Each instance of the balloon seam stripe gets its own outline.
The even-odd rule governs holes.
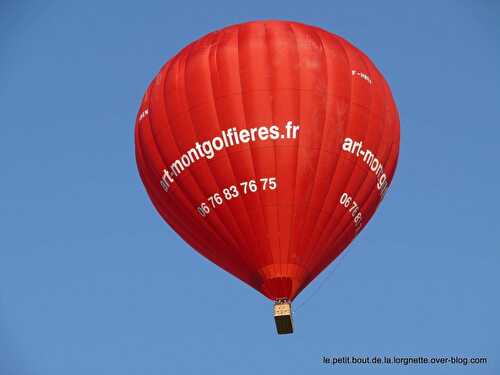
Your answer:
[[[325,49],[324,43],[322,37],[315,31],[312,32],[317,38],[320,42],[323,60],[325,67],[326,93],[328,90],[330,81],[328,75],[328,64]],[[326,141],[324,138],[324,133],[328,119],[327,114],[328,109],[327,105],[328,101],[326,99],[325,104],[325,114],[322,128],[321,133],[321,143],[319,148],[318,157],[316,161],[316,166],[321,158],[322,154],[322,150]],[[313,182],[310,195],[307,202],[305,206],[306,210],[305,220],[307,220],[309,211],[311,207],[311,203],[317,182],[318,170],[320,168],[316,168],[315,173],[313,178]],[[299,239],[299,244],[303,244],[303,235],[301,235]],[[307,279],[307,274],[303,276]],[[304,267],[306,272],[308,268]],[[304,261],[304,266],[306,263]]]
[[[350,124],[349,118],[350,118],[352,107],[352,77],[349,77],[349,93],[348,108],[345,115],[347,119],[347,123],[344,129],[344,134],[345,134]],[[339,154],[338,158],[336,160],[330,180],[328,191],[326,192],[325,199],[329,196],[332,188],[332,182],[335,176],[341,160],[343,154]],[[350,58],[344,45],[342,44],[340,39],[335,38],[332,39],[342,52],[346,60],[347,64],[350,70]],[[309,214],[313,216],[315,224],[307,242],[308,246],[316,230],[319,221],[318,219],[319,213],[316,215],[310,212],[310,208],[307,208],[308,217],[309,219]],[[310,272],[309,268],[313,253],[312,251],[309,251],[305,258],[304,262],[304,266],[307,271]]]
[[[210,57],[213,50],[215,61],[215,68],[217,79],[219,76],[218,72],[217,59],[217,54],[219,43],[221,36],[218,32],[218,36],[215,49],[213,49],[213,44],[209,47],[208,56],[208,68],[210,79],[210,89],[212,96],[212,104],[214,113],[216,117],[217,127],[220,133],[222,132],[217,104],[215,100],[213,79],[211,69],[211,64]],[[240,254],[244,260],[248,267],[252,262],[248,259],[250,259],[247,254],[246,257],[242,249],[250,249],[253,253],[255,252],[252,246],[249,245],[244,234],[240,231],[246,247],[240,247],[236,249]],[[236,176],[231,158],[227,151],[227,148],[224,148],[224,151],[227,156],[228,161],[234,181],[236,181]],[[235,223],[238,223],[237,217],[234,213],[229,203],[227,207]],[[208,170],[209,170],[217,184],[217,186],[221,186],[220,185],[215,175],[210,167],[210,164],[207,163]],[[246,210],[243,210],[246,212],[249,221],[251,224],[251,221]],[[252,225],[252,231],[255,236],[255,232]],[[239,231],[239,225],[236,224],[236,227]],[[249,270],[253,268],[250,266]]]
[[[238,74],[241,91],[243,91],[243,82],[241,74],[241,54],[239,49],[241,44],[240,40],[242,32],[240,25],[236,29],[236,34],[238,58]],[[241,95],[242,108],[243,112],[244,123],[245,129],[248,129],[248,119],[247,113],[244,96]],[[265,222],[265,227],[268,228],[267,222],[266,218],[262,209],[262,201],[260,191],[257,192],[258,205],[260,209],[259,211],[261,215]],[[256,177],[257,173],[255,165],[255,161],[252,150],[252,146],[250,143],[248,149],[250,157],[254,177]],[[273,265],[276,263],[274,258],[269,241],[269,236],[267,236],[267,240],[262,244],[266,243],[268,251],[271,253],[271,258],[273,261]]]
[[[333,236],[333,234],[338,232],[336,227],[329,237],[327,232],[326,234],[326,229],[331,225],[334,215],[340,205],[338,203],[331,214],[331,218],[321,232],[315,244],[314,249],[318,247],[325,235],[327,236],[323,251],[319,250],[320,255],[320,259],[329,248],[335,248],[333,245],[343,240],[346,231],[352,227],[353,223],[349,218],[349,211],[346,209],[337,222],[339,226],[345,220],[346,216],[348,219],[340,231],[339,236]],[[374,120],[372,116],[374,100],[374,95],[372,91],[370,91],[370,103],[368,112],[369,116],[361,142],[364,142],[370,128],[370,122]],[[350,185],[357,166],[362,165],[362,159],[356,157],[355,165],[351,172],[345,185],[345,191]],[[362,182],[355,191],[349,193],[354,200],[366,180],[366,178],[369,174],[369,169],[366,169],[363,174]],[[362,57],[362,55],[358,54],[365,66],[365,71],[371,71],[367,63]],[[378,146],[382,138],[382,134],[379,133],[379,139],[376,147],[378,150]],[[329,238],[333,237],[335,238],[334,244],[330,244]],[[350,243],[355,237],[354,235],[349,242]],[[345,251],[347,247],[343,250],[339,254]],[[357,53],[355,49],[353,53]],[[360,210],[362,206],[360,203]]]
[[[194,105],[184,110],[178,112],[173,115],[170,115],[170,120],[173,122],[177,120],[180,117],[186,116],[190,112],[196,109],[207,107],[211,105],[211,101],[205,101]],[[334,98],[342,99],[346,101],[351,101],[351,105],[354,106],[366,109],[370,109],[362,104],[354,101],[347,97],[330,93],[326,93],[324,97],[327,99]],[[242,96],[245,94],[260,92],[269,92],[272,90],[266,89],[260,90],[250,90],[247,92],[237,93],[229,95],[219,96],[213,99],[216,101],[226,98],[234,96]],[[314,92],[321,93],[321,91],[311,90],[285,90],[287,91]],[[374,115],[380,118],[384,117],[386,113],[380,113],[374,112]],[[282,91],[276,88],[275,92]],[[170,90],[171,92],[175,92],[175,90]]]
[[[231,248],[239,250],[242,246],[240,240],[236,238],[234,233],[229,228],[217,210],[213,210],[213,213],[234,243],[232,244]],[[186,89],[188,86],[186,81],[187,77],[186,71],[188,63],[191,57],[192,47],[187,53],[182,69],[183,71],[182,78],[183,90],[178,90],[183,93],[183,97],[188,107],[189,107],[189,102],[190,94],[189,96]],[[209,192],[205,190],[203,186],[190,168],[188,172],[192,177],[199,190],[202,191],[204,196],[208,196]],[[191,111],[187,112],[192,131],[198,139],[199,138],[192,116]],[[207,163],[207,168],[216,186],[219,185],[211,169]],[[242,257],[240,251],[238,251],[240,260],[244,265],[248,267],[247,261]],[[227,256],[234,256],[235,254],[228,251]],[[180,152],[180,149],[174,137],[173,140]],[[210,223],[210,217],[206,222]],[[194,206],[196,206],[196,202],[194,202]],[[163,96],[164,100],[165,96]]]

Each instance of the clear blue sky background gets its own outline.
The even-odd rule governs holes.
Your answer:
[[[317,374],[321,373],[364,374],[500,374],[500,226],[498,221],[500,181],[500,4],[494,1],[393,1],[223,1],[28,1],[0,0],[0,375],[174,374]],[[136,170],[133,148],[133,123],[143,91],[162,64],[186,44],[208,32],[233,23],[265,18],[289,19],[317,25],[345,37],[368,54],[388,79],[400,111],[402,136],[399,166],[392,186],[377,214],[339,262],[332,265],[297,300],[296,306],[307,300],[295,313],[296,334],[276,336],[270,301],[196,254],[160,219],[146,196]],[[323,355],[429,355],[488,356],[488,365],[474,368],[462,366],[362,367],[344,366],[336,371],[320,362]]]

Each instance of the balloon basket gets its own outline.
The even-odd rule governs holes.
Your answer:
[[[291,303],[287,300],[277,300],[274,305],[274,317],[276,325],[277,333],[280,334],[289,334],[293,333],[293,325]]]

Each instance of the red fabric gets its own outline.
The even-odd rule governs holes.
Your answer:
[[[168,61],[147,89],[137,117],[135,136],[137,165],[148,194],[161,216],[182,238],[201,254],[272,299],[283,298],[292,299],[344,250],[374,213],[382,198],[384,188],[378,188],[385,175],[388,183],[392,181],[399,153],[399,117],[389,87],[380,73],[367,56],[343,39],[316,27],[286,21],[259,21],[232,26],[209,34],[189,45]],[[174,178],[167,190],[160,183],[172,164],[196,144],[222,136],[222,131],[278,126],[282,135],[288,121],[301,127],[296,138],[260,139],[223,148],[211,158],[203,157],[193,162]],[[276,177],[277,187],[273,190],[259,186],[257,191],[243,194],[241,182]],[[207,198],[233,185],[239,189],[239,195],[214,208]],[[355,222],[356,210],[350,202],[347,208],[340,201],[347,196],[355,201],[362,215],[358,228]],[[197,209],[205,201],[211,211],[204,218]],[[347,139],[363,144],[353,150]],[[368,149],[379,162],[365,158]]]

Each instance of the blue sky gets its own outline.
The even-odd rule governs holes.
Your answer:
[[[388,2],[192,1],[77,2],[59,1],[37,2],[6,0],[0,4],[0,99],[2,120],[0,142],[0,375],[179,374],[331,373],[336,370],[321,363],[321,356],[416,356],[486,356],[489,362],[482,366],[345,366],[336,369],[344,374],[491,374],[500,373],[500,304],[499,300],[500,228],[498,217],[500,112],[500,5],[493,1]],[[160,219],[147,198],[136,171],[133,147],[133,124],[143,92],[162,64],[188,43],[214,29],[249,20],[272,18],[287,19],[313,24],[345,37],[370,56],[391,85],[400,113],[402,135],[399,165],[393,184],[377,214],[338,263],[334,263],[296,299],[295,335],[276,336],[270,301],[196,254]]]

